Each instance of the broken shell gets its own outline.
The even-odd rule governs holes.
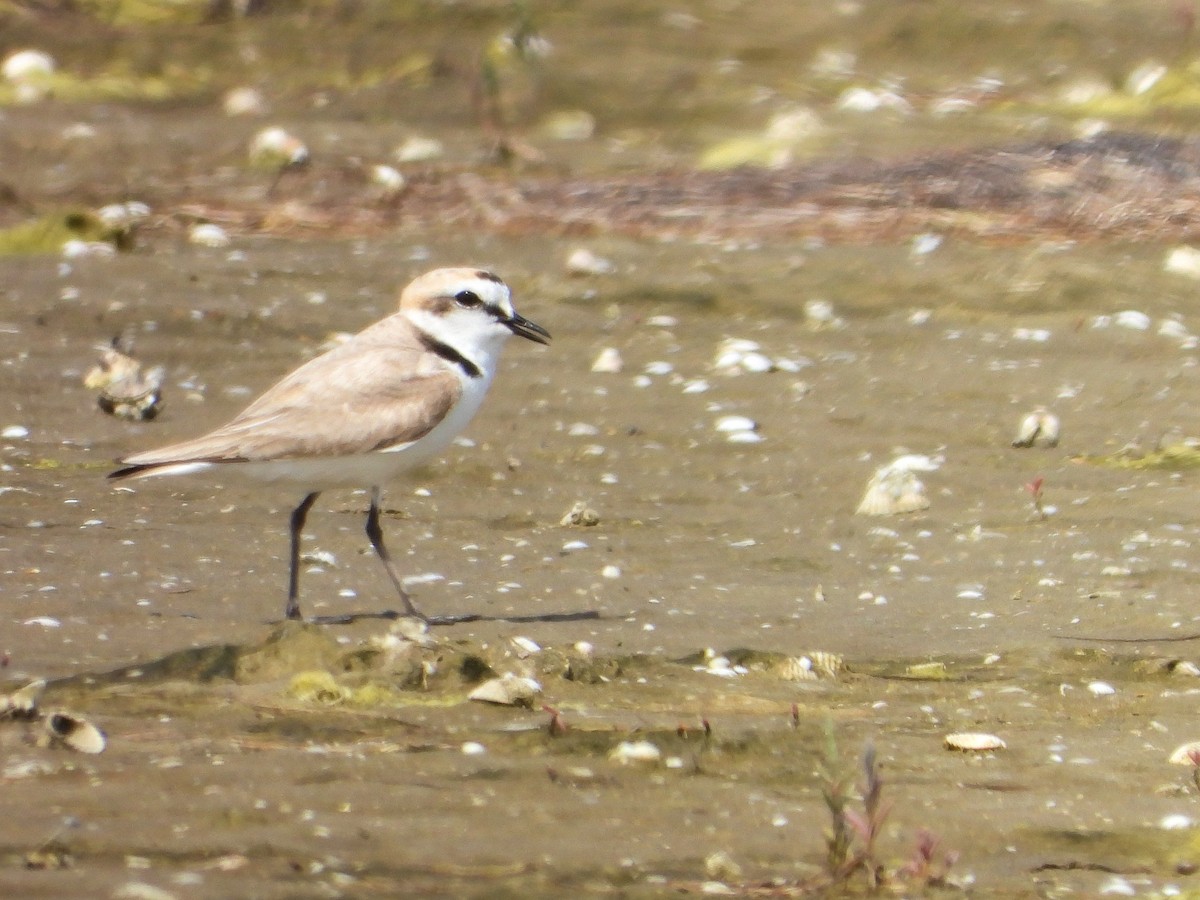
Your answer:
[[[1195,767],[1200,765],[1200,741],[1192,741],[1181,745],[1174,750],[1167,759],[1170,764],[1188,765]]]
[[[889,465],[881,468],[875,473],[869,482],[865,493],[856,510],[857,514],[877,516],[908,513],[927,509],[930,505],[923,484],[912,471],[905,469],[896,469]]]
[[[568,274],[575,276],[594,276],[610,274],[616,270],[614,263],[607,259],[600,256],[585,248],[580,248],[571,252],[566,261],[566,267]]]
[[[538,643],[531,639],[523,636],[514,636],[510,640],[518,652],[518,656],[526,656],[536,654],[541,652],[542,648]]]
[[[804,307],[805,316],[811,328],[819,330],[824,329],[838,329],[844,327],[845,321],[836,315],[833,304],[825,300],[816,299],[805,302]]]
[[[593,509],[589,508],[584,501],[577,501],[570,510],[560,521],[561,526],[583,526],[588,527],[597,525],[600,521],[598,513]]]
[[[222,106],[224,114],[231,117],[248,116],[261,116],[267,113],[267,104],[261,92],[254,87],[237,87],[229,90],[224,96]]]
[[[820,674],[830,678],[836,677],[844,667],[844,659],[840,654],[824,651],[814,651],[808,655],[812,662],[812,668]]]
[[[416,136],[408,139],[395,150],[393,155],[396,161],[403,163],[426,162],[440,158],[444,153],[443,144],[438,140],[430,138]]]
[[[1180,246],[1170,250],[1163,264],[1164,271],[1175,274],[1183,275],[1194,278],[1200,278],[1200,250],[1186,246]]]
[[[743,431],[735,431],[728,434],[726,440],[731,443],[743,443],[747,444],[763,442],[763,436],[755,431],[745,430]]]
[[[654,763],[659,762],[662,756],[661,750],[653,743],[649,741],[644,740],[640,741],[624,741],[618,744],[609,754],[609,759],[621,764]]]
[[[5,696],[0,696],[0,719],[7,718],[27,719],[35,717],[37,713],[37,706],[46,686],[45,679],[38,679]]]
[[[825,678],[836,678],[845,663],[840,655],[824,651],[816,651],[802,656],[786,658],[774,670],[783,680],[810,681]]]
[[[923,454],[904,454],[893,460],[886,468],[893,470],[914,472],[919,471],[929,472],[938,470],[944,461],[944,457],[940,456],[933,457]]]
[[[403,191],[407,184],[406,180],[402,173],[393,167],[386,165],[375,165],[370,168],[370,179],[372,184],[379,188],[385,196],[392,197]]]
[[[1113,322],[1118,326],[1133,330],[1144,331],[1148,330],[1152,323],[1150,316],[1143,312],[1136,310],[1124,310],[1117,313],[1113,318]]]
[[[623,360],[619,351],[615,348],[610,347],[602,350],[591,366],[591,371],[595,373],[608,374],[619,374],[623,369]]]
[[[105,241],[86,241],[75,239],[71,239],[64,242],[61,248],[61,252],[64,258],[69,259],[92,258],[111,258],[115,256],[117,251],[115,246]]]
[[[715,427],[718,432],[727,433],[732,433],[746,431],[754,431],[758,428],[758,424],[754,420],[744,416],[736,415],[726,415],[717,420]]]
[[[120,338],[115,338],[110,346],[104,348],[100,362],[85,375],[84,382],[85,387],[99,390],[98,405],[105,412],[130,421],[148,421],[156,417],[162,406],[161,388],[166,376],[165,368],[158,366],[143,372],[140,362],[120,349]]]
[[[151,211],[147,204],[136,201],[110,204],[98,209],[95,215],[105,227],[118,232],[127,232],[148,219]]]
[[[190,243],[211,248],[220,248],[228,246],[231,240],[227,231],[218,225],[210,223],[201,223],[193,226],[188,233],[188,239]]]
[[[1006,749],[1006,743],[998,736],[986,733],[968,733],[955,733],[944,736],[944,745],[947,749],[968,752],[982,752]]]
[[[1087,686],[1088,691],[1094,696],[1110,696],[1115,694],[1116,690],[1112,685],[1102,681],[1092,681]]]
[[[813,669],[812,660],[806,656],[799,657],[789,657],[780,662],[774,671],[782,680],[795,681],[818,681],[818,675]]]
[[[743,355],[740,362],[743,369],[752,374],[760,374],[772,371],[776,367],[770,358],[759,352],[751,352]]]
[[[55,72],[55,62],[52,56],[42,51],[27,49],[11,53],[0,66],[0,72],[6,81],[19,82],[46,78]]]
[[[52,743],[56,742],[81,753],[98,754],[106,748],[106,738],[102,731],[86,719],[60,710],[49,714],[45,721],[47,731]]]
[[[724,882],[740,880],[742,874],[742,869],[726,851],[719,850],[706,857],[704,861],[705,872],[708,877]]]
[[[594,136],[596,125],[595,117],[589,112],[582,110],[563,110],[549,115],[541,124],[541,130],[546,136],[556,140],[565,141],[585,141],[590,139]]]
[[[468,699],[500,705],[531,707],[534,697],[541,692],[541,685],[534,679],[509,673],[501,677],[490,679],[479,685],[469,693]]]
[[[1025,448],[1032,447],[1036,444],[1046,447],[1053,447],[1057,445],[1060,437],[1060,419],[1044,407],[1038,407],[1022,418],[1016,437],[1012,440],[1012,446],[1018,448]]]

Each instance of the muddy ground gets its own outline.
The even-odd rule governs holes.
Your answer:
[[[272,180],[229,161],[249,129],[207,106],[48,104],[5,110],[10,224],[56,207],[140,198],[127,148],[179,125],[179,163],[157,146],[145,160],[145,200],[168,203],[115,259],[25,255],[0,259],[0,589],[5,691],[47,678],[43,707],[81,713],[107,732],[108,749],[94,757],[39,743],[42,723],[0,722],[0,894],[7,896],[651,896],[702,891],[774,896],[866,891],[866,871],[830,872],[826,791],[842,774],[860,786],[863,748],[874,746],[889,812],[872,851],[888,889],[912,895],[941,889],[990,896],[1200,893],[1193,768],[1167,763],[1172,749],[1200,737],[1195,712],[1199,635],[1196,470],[1146,465],[1146,454],[1196,434],[1195,279],[1163,269],[1178,237],[1078,240],[1078,233],[989,241],[954,227],[916,239],[780,239],[763,227],[712,235],[436,224],[436,209],[349,229],[289,227],[348,165],[331,139],[309,171]],[[396,642],[386,621],[282,629],[287,517],[296,496],[187,479],[112,490],[103,478],[116,457],[217,426],[337,332],[356,330],[391,311],[395,289],[417,273],[442,264],[487,265],[512,284],[520,311],[555,335],[549,348],[512,344],[482,413],[444,458],[390,488],[385,529],[419,604],[430,613],[479,613],[481,620],[432,630],[428,647]],[[309,516],[302,608],[313,616],[388,609],[396,602],[363,534],[364,494],[328,493]],[[168,369],[162,415],[141,425],[106,417],[82,382],[104,341],[131,333],[138,356]],[[873,471],[902,453],[928,454],[941,464],[922,474],[929,509],[876,519],[854,513]],[[207,191],[231,216],[231,247],[189,245],[183,226]],[[528,709],[466,700],[478,682],[510,672],[541,683]],[[1063,440],[1054,448],[1012,448],[1020,418],[1039,405],[1062,417]],[[732,374],[715,365],[727,338],[756,340],[774,371]],[[51,162],[63,128],[84,119],[96,127],[98,152]],[[977,755],[943,748],[950,732],[994,733],[1007,748]],[[613,262],[610,275],[570,276],[564,260],[582,247]],[[636,739],[659,747],[658,763],[622,765],[610,753]],[[716,423],[727,414],[752,418],[759,442],[731,443]],[[922,829],[941,840],[929,870],[911,866]],[[357,148],[376,139],[350,107],[344,127]],[[578,500],[598,513],[593,527],[559,524]],[[624,359],[621,373],[593,373],[593,360],[610,346]],[[442,122],[444,131],[478,148],[479,132]]]

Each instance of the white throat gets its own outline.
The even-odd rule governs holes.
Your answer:
[[[481,382],[485,391],[494,376],[503,344],[512,332],[489,315],[476,310],[453,310],[444,315],[436,315],[426,310],[405,310],[408,318],[417,329],[450,352],[440,354],[469,387],[470,382]],[[459,364],[447,357],[456,353],[465,363]],[[475,375],[472,369],[480,374]]]

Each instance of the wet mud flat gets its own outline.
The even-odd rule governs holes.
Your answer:
[[[127,2],[98,28],[72,4],[0,4],[10,41],[55,48],[61,72],[45,101],[1,110],[0,228],[43,228],[55,243],[0,260],[0,694],[46,679],[39,714],[7,712],[0,722],[0,896],[164,897],[821,895],[955,893],[1014,897],[1197,894],[1196,765],[1168,762],[1197,732],[1197,345],[1195,229],[1200,165],[1190,122],[1186,33],[1156,4],[926,4],[816,4],[801,18],[790,4],[696,5],[696,16],[615,14],[604,3],[564,7],[545,24],[557,50],[549,63],[500,69],[508,133],[544,155],[504,159],[470,99],[481,49],[516,22],[499,4],[455,4],[411,22],[402,4],[351,4],[199,25],[190,19],[142,33]],[[385,531],[422,609],[481,617],[422,637],[370,618],[345,627],[282,626],[287,516],[299,497],[185,480],[114,491],[103,480],[115,458],[219,425],[301,359],[392,311],[395,288],[423,270],[454,263],[489,266],[513,285],[520,310],[555,334],[550,348],[509,347],[493,392],[462,442],[388,491]],[[395,601],[363,534],[363,494],[324,494],[308,520],[302,604],[314,616],[388,609]],[[84,378],[114,335],[166,374],[161,415],[138,425],[102,414]],[[697,171],[704,151],[764,134],[808,111],[822,127],[785,168]],[[926,508],[882,518],[855,514],[873,473],[901,457],[917,458]],[[142,226],[96,256],[61,257],[62,228],[94,224],[97,207],[131,199],[150,207]],[[279,174],[249,165],[246,145],[265,124],[283,124],[309,142],[311,164]],[[368,173],[416,133],[443,141],[442,157],[404,168],[405,190],[385,196]],[[106,731],[103,753],[77,753],[46,734],[61,709]],[[1058,445],[1013,448],[1019,422],[1040,406],[1062,419]],[[603,112],[592,139],[559,141],[541,129],[561,109]],[[224,90],[261,84],[272,112],[234,119],[219,111]],[[525,693],[514,706],[470,699],[504,675]],[[1114,129],[1081,136],[1078,119],[1119,108]],[[196,223],[224,227],[227,247],[190,244]],[[873,115],[841,107],[861,87],[886,106]],[[573,275],[564,261],[581,249],[610,264]],[[594,525],[562,524],[578,503],[594,511]],[[321,57],[292,52],[318,26]]]
[[[402,890],[463,895],[701,891],[711,881],[741,893],[818,894],[827,887],[828,771],[863,786],[859,756],[872,743],[891,810],[873,849],[896,889],[919,891],[926,875],[904,876],[923,828],[939,836],[952,883],[992,895],[1092,893],[1114,883],[1143,893],[1192,887],[1191,830],[1195,799],[1191,768],[1166,762],[1175,747],[1195,739],[1194,474],[1185,467],[1154,468],[1154,447],[1188,434],[1195,371],[1189,279],[1163,271],[1167,246],[992,248],[951,241],[922,254],[909,242],[863,248],[591,239],[586,246],[619,264],[612,276],[569,277],[561,264],[579,240],[399,235],[390,240],[305,242],[253,237],[223,252],[152,240],[138,253],[59,268],[56,259],[10,260],[3,315],[6,422],[29,430],[5,440],[3,541],[8,691],[38,677],[50,680],[42,705],[82,714],[108,732],[108,748],[96,757],[38,745],[36,724],[4,723],[5,798],[24,814],[5,818],[3,885],[13,895],[110,894],[145,883],[179,896],[358,896]],[[434,630],[426,680],[360,661],[391,627],[382,621],[277,635],[285,581],[286,517],[295,498],[189,481],[112,493],[102,478],[115,456],[218,424],[337,330],[354,330],[388,311],[393,287],[424,268],[465,259],[497,268],[514,287],[522,311],[556,335],[550,349],[508,353],[488,404],[459,446],[388,493],[385,530],[420,604],[431,613],[478,612],[485,620]],[[364,496],[324,495],[309,521],[303,603],[312,615],[388,608],[394,599],[362,533]],[[161,417],[135,425],[102,414],[81,382],[106,337],[132,325],[138,356],[169,369]],[[853,512],[874,470],[903,452],[945,458],[923,479],[928,510],[876,519]],[[540,682],[528,707],[494,707],[466,699],[477,684],[508,672]],[[1042,404],[1064,421],[1058,447],[1011,448],[1019,419]],[[764,373],[719,367],[729,337],[755,341],[777,365]],[[981,754],[944,749],[947,734],[996,734],[1007,748]],[[716,423],[729,414],[754,420],[759,443],[732,443]],[[638,740],[658,747],[658,762],[622,764],[610,754]],[[578,500],[598,514],[592,527],[559,524]],[[590,371],[604,347],[620,350],[621,373]],[[259,668],[236,664],[281,642],[291,649]],[[842,661],[832,674],[804,664],[825,654]],[[1042,517],[1025,486],[1042,478]],[[836,889],[865,890],[862,869]]]

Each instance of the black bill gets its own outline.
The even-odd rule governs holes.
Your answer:
[[[511,318],[504,323],[514,334],[542,344],[549,344],[550,334],[544,328],[514,312]]]

